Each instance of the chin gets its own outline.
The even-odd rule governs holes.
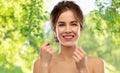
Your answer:
[[[79,39],[75,38],[72,40],[66,40],[62,39],[60,40],[59,38],[59,42],[61,45],[70,47],[71,46],[75,46],[77,44],[77,40]]]
[[[77,44],[75,43],[67,42],[65,43],[60,43],[63,45],[67,47],[74,46]]]

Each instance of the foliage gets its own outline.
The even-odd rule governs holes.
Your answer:
[[[39,47],[43,41],[42,39],[44,38],[43,34],[44,32],[42,27],[44,26],[44,21],[48,20],[47,19],[46,14],[48,13],[43,10],[43,1],[41,0],[0,0],[0,73],[28,73],[32,72],[32,68],[34,60],[40,56],[38,56],[39,48]]]
[[[85,40],[88,41],[89,43],[87,43],[91,45],[93,45],[88,47],[92,48],[92,51],[91,49],[87,49],[88,53],[91,53],[88,55],[93,55],[101,57],[104,59],[106,67],[106,72],[109,73],[119,73],[120,71],[118,71],[120,68],[119,64],[120,58],[120,29],[120,1],[118,0],[107,0],[103,1],[99,0],[96,0],[96,4],[98,8],[98,10],[91,11],[87,16],[86,14],[85,24],[86,22],[86,33],[84,36],[85,39],[85,36],[85,35],[92,36],[88,38],[90,39]],[[87,42],[86,44],[85,42],[84,46],[86,47]],[[89,40],[93,40],[91,41],[90,42],[89,41]],[[93,49],[94,48],[94,51]],[[95,53],[92,53],[93,52]]]

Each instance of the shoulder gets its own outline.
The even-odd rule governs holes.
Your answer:
[[[88,57],[88,61],[89,65],[91,65],[93,69],[94,73],[104,73],[104,62],[102,58],[98,57]]]
[[[88,61],[92,63],[94,63],[103,64],[104,63],[102,58],[98,57],[88,57]]]
[[[34,69],[35,69],[39,66],[40,62],[40,59],[39,59],[35,61],[34,64]],[[57,56],[53,56],[51,62],[49,63],[56,63],[57,59],[58,59]]]

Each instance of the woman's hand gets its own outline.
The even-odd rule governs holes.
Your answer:
[[[74,52],[73,57],[75,61],[77,68],[78,69],[80,73],[89,73],[87,65],[87,57],[85,52],[81,47],[77,47],[75,51]]]
[[[50,42],[46,41],[42,46],[40,50],[40,58],[41,64],[45,65],[45,66],[49,64],[52,58],[54,51],[54,50],[50,44]]]

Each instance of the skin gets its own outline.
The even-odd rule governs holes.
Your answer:
[[[51,44],[47,40],[41,47],[40,56],[40,60],[37,60],[34,65],[34,73],[104,73],[104,64],[102,59],[97,57],[89,57],[87,56],[85,51],[82,48],[82,47],[77,46],[77,41],[80,36],[80,25],[72,11],[68,10],[64,12],[60,15],[56,24],[56,29],[54,30],[55,34],[57,37],[58,38],[61,50],[62,51],[58,54],[56,55],[52,54],[54,53],[54,48],[52,48]],[[63,36],[67,36],[68,37],[67,39]]]

